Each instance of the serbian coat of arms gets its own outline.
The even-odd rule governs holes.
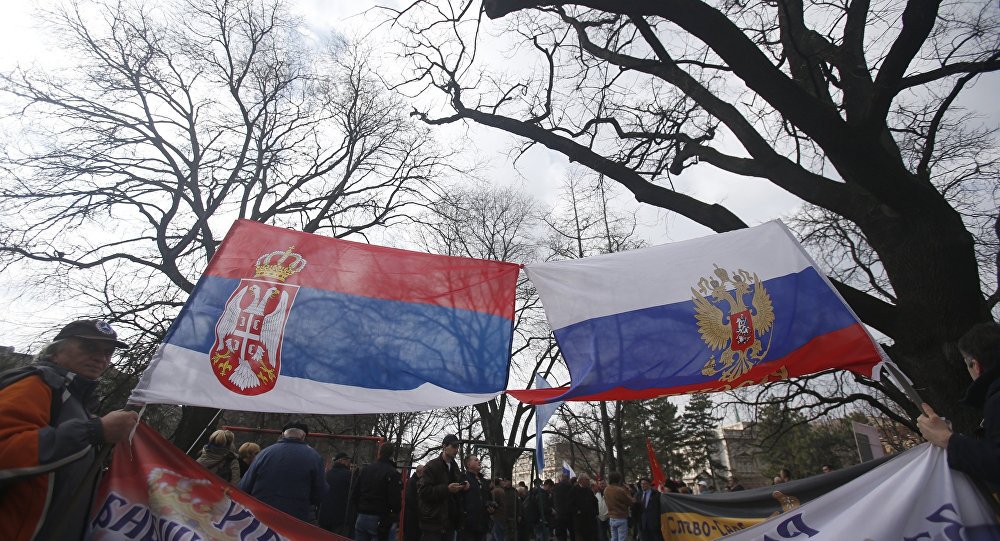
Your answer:
[[[705,376],[713,376],[721,372],[720,380],[730,382],[742,377],[767,355],[771,342],[770,331],[775,319],[773,302],[757,275],[741,269],[732,273],[715,265],[714,276],[700,278],[697,289],[691,288],[696,312],[695,316],[701,338],[713,352],[719,352],[717,358],[714,353],[701,369]]]
[[[245,395],[259,395],[273,389],[280,372],[281,347],[285,326],[299,286],[284,283],[287,278],[306,267],[306,260],[291,247],[284,251],[276,251],[263,255],[256,261],[254,278],[241,279],[240,283],[228,300],[215,328],[215,341],[210,353],[212,369],[221,383],[231,391]]]

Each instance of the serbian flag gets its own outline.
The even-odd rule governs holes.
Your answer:
[[[646,437],[646,443],[647,451],[650,463],[650,467],[653,487],[665,486],[667,479],[661,467],[656,458],[652,443],[649,437]]]
[[[129,401],[136,403],[169,403],[249,411],[330,414],[347,414],[414,411],[473,404],[486,401],[506,389],[513,328],[514,297],[519,266],[515,264],[412,252],[303,233],[240,219],[234,224],[169,331]]]
[[[882,353],[860,322],[783,224],[775,220],[760,226],[667,245],[567,261],[541,263],[527,266],[528,276],[537,289],[571,375],[570,388],[508,391],[513,397],[530,404],[559,400],[616,400],[643,399],[672,394],[720,391],[837,368],[870,376]]]
[[[103,476],[93,503],[87,541],[168,540],[186,541],[203,540],[343,541],[347,539],[294,518],[257,500],[216,476],[164,439],[145,423],[140,423],[131,444],[123,443],[115,446],[109,471]]]

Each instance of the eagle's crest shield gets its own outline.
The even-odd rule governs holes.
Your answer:
[[[772,300],[757,275],[741,269],[732,273],[715,265],[714,276],[701,278],[692,292],[698,329],[702,339],[713,353],[705,364],[701,372],[708,377],[721,372],[720,380],[730,382],[744,375],[766,356],[771,343],[771,331],[775,318]],[[714,353],[718,351],[718,358]]]
[[[243,278],[228,300],[215,328],[215,341],[210,352],[212,370],[223,385],[231,391],[245,395],[259,395],[273,389],[280,372],[281,345],[284,337],[284,329],[299,286],[282,283],[290,276],[302,270],[306,264],[305,259],[290,248],[285,251],[278,251],[263,255],[256,261],[254,278]]]

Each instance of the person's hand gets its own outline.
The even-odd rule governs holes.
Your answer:
[[[101,421],[104,440],[107,443],[116,443],[127,439],[138,422],[138,413],[134,411],[117,410],[109,413],[102,417]]]
[[[449,492],[453,493],[457,493],[463,489],[464,485],[463,483],[449,483],[448,488]]]
[[[918,427],[923,437],[929,442],[936,446],[943,448],[947,448],[948,443],[952,435],[952,431],[947,422],[942,418],[938,416],[928,403],[921,404],[924,414],[918,417],[917,421]]]

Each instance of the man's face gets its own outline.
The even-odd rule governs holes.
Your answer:
[[[473,473],[478,474],[481,470],[481,460],[477,457],[473,456],[468,459],[466,465],[467,470]]]
[[[457,455],[459,450],[459,443],[456,442],[448,445],[443,448],[443,453],[448,460],[454,459]]]
[[[973,357],[963,354],[963,359],[965,363],[967,369],[972,379],[976,380],[980,377],[981,373],[981,365]]]
[[[578,478],[578,483],[579,483],[581,487],[585,488],[589,488],[591,483],[591,480],[587,477],[582,477]]]
[[[418,478],[422,477],[424,470],[425,466],[422,464],[416,467],[416,474]]]
[[[74,338],[69,338],[52,359],[54,363],[85,378],[97,381],[109,365],[115,348],[112,343],[103,341]]]
[[[650,489],[650,482],[644,479],[640,481],[640,485],[642,490],[645,491]]]

